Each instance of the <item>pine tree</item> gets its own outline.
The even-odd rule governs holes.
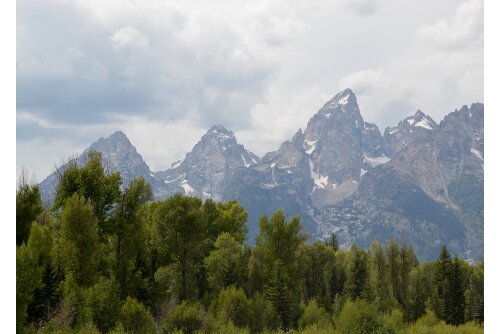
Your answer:
[[[450,281],[452,266],[452,261],[446,247],[443,244],[439,258],[436,262],[434,272],[431,283],[432,296],[431,297],[431,307],[436,316],[441,320],[450,321],[450,317],[451,303],[452,299],[450,293],[451,292]]]
[[[421,270],[421,268],[416,268],[412,270],[409,276],[408,300],[408,304],[404,311],[404,317],[405,321],[409,322],[413,322],[415,321],[425,314],[426,308],[426,296],[424,286],[425,285],[424,278],[425,280],[424,274]]]
[[[276,260],[274,264],[271,278],[269,282],[266,294],[271,303],[276,311],[279,322],[282,328],[286,331],[291,328],[295,317],[297,316],[297,312],[298,306],[294,299],[290,284],[290,279],[286,268],[281,260]]]
[[[375,300],[380,301],[386,299],[388,294],[387,284],[387,266],[385,256],[382,247],[378,241],[373,241],[370,248],[370,275],[371,283],[373,287],[373,291]]]
[[[330,238],[327,243],[327,244],[331,246],[334,251],[335,251],[339,250],[339,244],[336,236],[335,233],[332,232],[332,234]]]
[[[353,300],[360,298],[366,298],[368,294],[368,280],[367,255],[364,251],[353,245],[350,252],[350,259],[347,271],[347,279],[345,285],[346,292],[349,297]]]
[[[394,239],[391,239],[386,247],[387,273],[387,277],[389,284],[389,294],[390,298],[400,301],[401,280],[400,271],[401,273],[400,264],[400,252],[399,247],[397,243]]]
[[[464,323],[465,305],[465,296],[464,281],[462,269],[459,261],[457,257],[455,257],[452,263],[450,274],[450,308],[447,322],[456,325]]]

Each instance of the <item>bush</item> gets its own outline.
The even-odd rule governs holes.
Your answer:
[[[202,328],[204,320],[206,316],[203,306],[199,302],[192,303],[186,302],[188,301],[184,301],[179,305],[178,305],[168,314],[162,327],[166,333],[172,333],[176,331],[181,331],[185,334],[191,334],[198,330]]]
[[[232,286],[222,290],[213,306],[215,315],[220,318],[230,320],[236,327],[245,327],[249,325],[250,303],[243,289]]]
[[[315,300],[311,300],[305,308],[303,313],[299,321],[299,327],[303,329],[311,325],[316,324],[320,326],[326,325],[326,324],[330,323],[330,318],[327,312],[323,308],[319,306]]]
[[[153,317],[143,304],[133,298],[129,296],[122,307],[120,317],[120,322],[126,332],[146,334],[152,333],[156,333],[156,327],[155,322]]]
[[[363,300],[350,301],[350,300],[346,302],[339,315],[336,326],[339,331],[343,333],[358,334],[367,334],[376,333],[381,327],[381,323],[378,317],[377,311],[374,305],[372,305]]]
[[[107,332],[114,327],[119,315],[120,305],[119,287],[115,280],[102,277],[100,277],[97,283],[85,291],[83,297],[83,307],[84,319],[93,322],[101,332]]]
[[[278,328],[279,324],[277,320],[277,316],[275,311],[272,305],[269,301],[265,299],[263,295],[259,293],[256,293],[251,300],[250,307],[250,323],[249,325],[251,333],[261,333],[266,329],[273,330]]]

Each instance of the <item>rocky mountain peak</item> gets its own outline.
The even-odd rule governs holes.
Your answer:
[[[193,148],[191,152],[187,153],[185,159],[172,164],[172,168],[165,171],[154,174],[163,180],[172,192],[178,191],[183,193],[206,198],[210,197],[218,199],[222,198],[226,185],[230,180],[239,168],[247,168],[258,162],[261,159],[251,152],[245,149],[243,145],[239,145],[233,132],[220,125],[215,125],[210,128],[201,138]]]
[[[387,127],[384,132],[383,139],[383,153],[387,156],[392,158],[397,153],[412,143],[416,141],[422,140],[429,135],[429,132],[435,130],[438,126],[436,122],[431,117],[420,110],[417,110],[414,114],[407,117],[398,123],[398,125],[394,127]]]
[[[344,118],[347,116],[361,117],[360,114],[356,96],[351,89],[348,88],[336,94],[333,98],[326,102],[320,110],[317,115],[325,118],[329,120],[333,118]]]

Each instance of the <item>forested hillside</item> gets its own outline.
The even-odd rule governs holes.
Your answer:
[[[276,332],[321,333],[483,333],[483,262],[472,265],[454,256],[442,245],[440,257],[433,262],[419,263],[412,246],[392,240],[384,245],[374,239],[368,251],[353,245],[349,250],[341,250],[334,234],[328,242],[308,243],[308,235],[302,231],[300,217],[287,217],[283,210],[260,218],[256,246],[250,247],[247,242],[247,211],[235,201],[220,202],[177,194],[164,200],[153,201],[151,186],[141,176],[122,188],[120,173],[108,173],[102,166],[100,153],[91,152],[85,165],[69,164],[60,178],[52,207],[43,209],[38,186],[22,181],[16,193],[16,316],[18,333],[268,333]]]

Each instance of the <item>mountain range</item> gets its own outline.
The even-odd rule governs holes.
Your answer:
[[[391,238],[414,245],[417,254],[422,261],[437,258],[441,244],[446,244],[451,252],[472,261],[483,260],[484,180],[484,107],[482,103],[474,103],[449,113],[439,124],[420,110],[381,133],[377,125],[364,121],[358,106],[356,96],[349,88],[333,96],[310,120],[303,132],[300,128],[291,139],[282,143],[279,149],[259,157],[238,143],[233,132],[221,126],[213,126],[184,158],[165,171],[153,172],[123,132],[119,131],[94,143],[77,158],[78,163],[83,163],[89,151],[101,151],[107,168],[121,173],[124,187],[137,176],[143,176],[151,185],[156,199],[165,198],[177,192],[189,195],[220,200],[236,200],[248,210],[249,240],[252,244],[258,231],[258,220],[261,214],[269,215],[282,207],[289,216],[300,215],[304,229],[310,233],[312,240],[325,240],[335,233],[342,247],[347,249],[353,242],[366,249],[374,238],[384,243]],[[58,173],[52,173],[40,185],[42,196],[48,200],[54,195],[58,180]]]

